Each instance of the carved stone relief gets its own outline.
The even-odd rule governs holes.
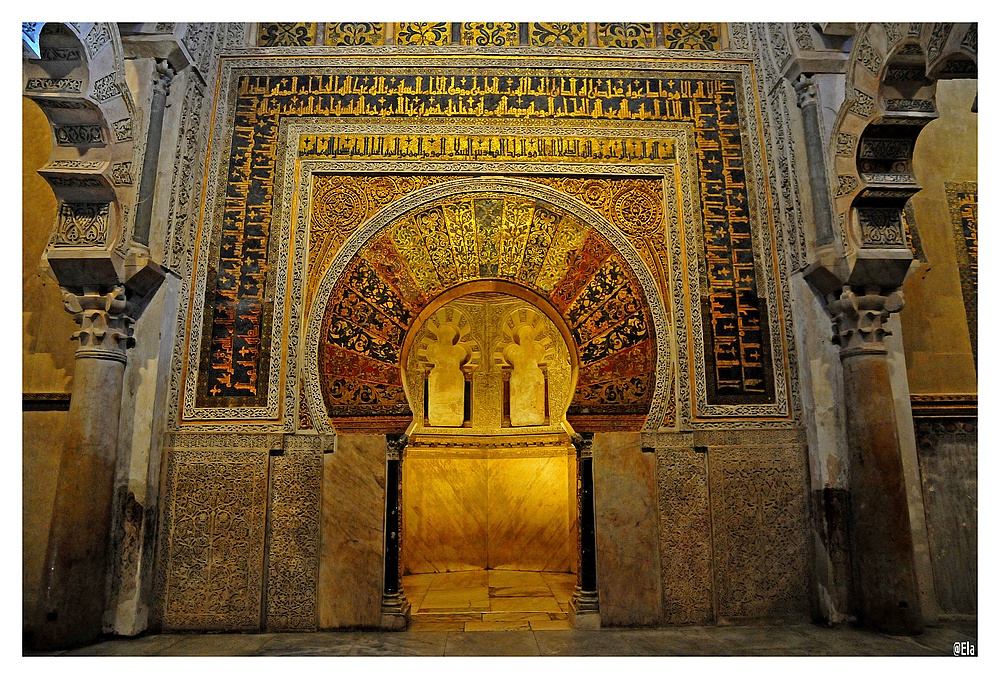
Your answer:
[[[270,489],[268,523],[268,559],[266,617],[267,630],[315,630],[317,622],[316,607],[323,469],[323,443],[319,436],[290,436],[285,439],[284,454],[270,456]]]
[[[255,630],[260,629],[267,488],[268,450],[234,451],[203,450],[174,450],[168,453],[166,487],[162,528],[161,592],[163,628],[169,630]]]
[[[468,348],[459,343],[459,332],[454,325],[447,323],[437,329],[437,338],[427,346],[424,355],[432,367],[427,376],[427,418],[430,426],[461,427],[464,420],[465,392],[465,378],[461,369],[471,356]]]
[[[792,619],[807,615],[808,567],[806,556],[807,477],[805,448],[801,445],[709,446],[709,479],[711,495],[717,613],[719,619],[755,618]]]

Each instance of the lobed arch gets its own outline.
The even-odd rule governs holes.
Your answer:
[[[458,179],[426,187],[389,206],[363,226],[345,243],[323,276],[308,313],[302,372],[308,409],[319,432],[332,433],[335,428],[353,427],[351,409],[330,411],[320,369],[329,349],[367,374],[386,381],[398,373],[404,339],[421,312],[444,295],[456,295],[462,284],[496,285],[496,281],[517,285],[521,295],[553,307],[568,329],[565,335],[578,356],[577,391],[570,415],[605,417],[633,422],[636,428],[657,427],[663,416],[669,384],[670,342],[668,313],[652,277],[625,236],[599,214],[578,201],[548,187],[520,179],[500,177]],[[502,260],[489,260],[477,273],[470,270],[452,280],[420,283],[414,290],[413,281],[388,285],[411,288],[391,303],[398,313],[394,326],[384,325],[359,341],[370,354],[368,347],[377,344],[378,364],[362,363],[355,352],[342,353],[354,339],[326,341],[331,330],[348,329],[355,321],[332,324],[330,307],[346,289],[351,300],[359,296],[344,282],[348,276],[355,283],[385,262],[386,253],[396,257],[399,246],[387,242],[418,214],[443,214],[443,207],[476,200],[500,202],[515,211],[525,205],[537,207],[540,218],[559,217],[558,228],[578,229],[578,242],[561,250],[549,242],[553,260],[543,260],[541,275],[536,261],[522,269],[504,271]],[[622,294],[589,305],[603,310],[611,330],[593,336],[581,329],[586,312],[579,312],[580,300],[608,280],[619,281]],[[384,428],[390,420],[401,432],[412,418],[404,396],[401,381],[385,391]],[[630,394],[598,382],[595,373],[617,375],[638,366],[642,370],[623,381],[635,388]],[[368,393],[366,402],[356,409],[357,415],[379,413],[373,402],[381,395]],[[612,399],[620,394],[621,402],[600,403],[602,387]],[[388,344],[377,341],[380,328],[394,335]],[[352,302],[348,310],[339,305],[335,313],[349,314],[364,301]],[[623,324],[626,313],[634,335],[626,336],[629,329],[613,334]],[[595,396],[594,407],[579,405],[588,395]],[[408,253],[426,266],[426,253]],[[613,350],[593,349],[596,342],[605,342]],[[524,233],[545,230],[536,223]],[[479,216],[488,221],[485,210]]]
[[[136,108],[126,82],[123,47],[116,23],[59,23],[51,22],[37,28],[37,53],[33,45],[23,64],[23,95],[39,105],[52,127],[53,151],[48,163],[39,170],[58,200],[57,219],[43,263],[63,287],[79,288],[85,284],[114,286],[125,278],[126,235],[130,211],[136,200],[138,171],[133,134],[136,124]]]
[[[845,98],[837,116],[831,142],[832,165],[835,169],[834,190],[834,215],[839,220],[851,271],[849,283],[861,285],[875,284],[892,289],[903,282],[912,260],[901,216],[907,200],[921,188],[911,168],[916,138],[925,125],[938,117],[935,101],[936,81],[947,68],[945,64],[956,64],[954,78],[960,70],[975,78],[976,24],[914,24],[860,23],[848,61]]]

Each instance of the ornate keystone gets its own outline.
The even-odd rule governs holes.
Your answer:
[[[890,315],[899,312],[904,306],[903,292],[897,289],[885,297],[878,286],[868,286],[862,295],[858,295],[850,286],[844,286],[840,296],[829,304],[827,308],[833,319],[834,336],[833,341],[841,346],[841,358],[862,354],[887,354],[883,338],[891,333],[883,327]]]
[[[72,339],[79,340],[80,346],[76,352],[76,358],[96,358],[126,363],[126,350],[135,343],[132,333],[131,325],[135,320],[125,314],[126,302],[124,286],[113,286],[111,291],[106,293],[85,289],[81,295],[63,289],[63,302],[66,310],[74,315],[74,319],[82,328],[72,335]]]

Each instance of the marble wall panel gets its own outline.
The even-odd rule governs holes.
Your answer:
[[[264,575],[265,523],[268,477],[268,450],[174,450],[168,454],[165,485],[166,493],[162,532],[162,622],[164,630],[258,630],[261,624],[262,582]]]
[[[403,464],[403,562],[406,573],[423,573],[478,569],[486,568],[488,551],[487,544],[487,460],[483,458],[423,458],[407,456]]]
[[[63,442],[63,432],[67,415],[66,411],[24,411],[22,416],[22,620],[26,628],[32,626],[39,596],[54,502]]]
[[[632,626],[657,624],[661,615],[661,595],[655,455],[641,452],[640,433],[595,433],[593,446],[595,515],[597,550],[597,574],[601,622],[602,626]]]
[[[318,591],[319,628],[376,626],[380,623],[383,582],[383,547],[385,496],[385,436],[345,434],[338,437],[335,453],[324,455],[320,561]]]
[[[488,541],[488,567],[495,569],[569,572],[570,563],[575,560],[570,542],[569,509],[569,498],[564,481],[567,475],[568,457],[564,455],[543,458],[526,458],[492,459],[488,461],[488,502],[489,506]]]

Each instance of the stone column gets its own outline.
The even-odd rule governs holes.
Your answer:
[[[583,433],[574,437],[573,442],[577,452],[577,470],[578,540],[578,582],[570,605],[570,619],[574,628],[595,629],[600,628],[599,601],[597,587],[597,573],[593,468],[593,433]]]
[[[833,242],[832,210],[825,158],[825,153],[818,106],[817,89],[811,77],[802,74],[793,84],[797,97],[797,104],[801,111],[806,145],[807,164],[812,195],[815,236],[817,246],[827,245]]]
[[[827,309],[833,317],[834,339],[840,346],[843,369],[847,435],[850,457],[852,568],[854,572],[854,607],[861,623],[889,633],[918,634],[923,628],[904,473],[884,336],[888,333],[884,326],[890,315],[903,309],[903,297],[899,289],[885,294],[875,285],[859,289],[844,285],[838,298],[832,299]]]
[[[380,628],[395,630],[405,629],[409,623],[411,606],[405,597],[401,582],[402,568],[400,553],[402,521],[401,517],[402,481],[402,459],[407,440],[405,435],[388,434],[386,438],[386,485],[384,559],[384,579]]]
[[[133,240],[148,247],[158,163],[162,132],[164,113],[171,83],[175,73],[165,58],[157,61],[154,72],[153,95],[151,104],[147,140],[147,146],[145,151],[137,205]]]
[[[84,287],[80,293],[63,290],[64,305],[82,328],[72,336],[81,343],[76,353],[73,389],[64,438],[66,444],[61,461],[40,597],[39,621],[36,627],[34,643],[38,649],[66,648],[94,642],[101,633],[105,599],[105,589],[119,419],[126,351],[134,342],[131,336],[132,319],[125,315],[126,300],[123,286],[114,286],[109,290]]]

